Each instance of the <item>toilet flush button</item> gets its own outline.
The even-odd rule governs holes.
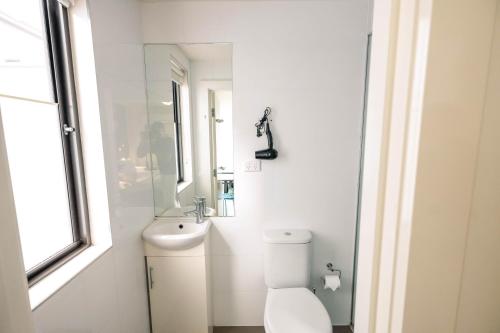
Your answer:
[[[289,236],[293,235],[292,234],[291,232],[285,232],[284,235]]]

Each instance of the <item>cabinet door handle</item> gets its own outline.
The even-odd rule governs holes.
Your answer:
[[[154,282],[153,279],[153,267],[150,266],[149,269],[149,277],[150,289],[153,289]]]

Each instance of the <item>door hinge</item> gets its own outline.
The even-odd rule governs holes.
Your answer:
[[[64,124],[63,127],[63,131],[65,135],[70,135],[68,134],[73,133],[77,130],[75,128],[70,126],[66,124]]]
[[[215,108],[212,108],[211,111],[211,116],[214,117],[215,117]]]
[[[213,169],[213,177],[217,177],[217,169]]]

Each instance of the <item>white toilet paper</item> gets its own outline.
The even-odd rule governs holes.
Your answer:
[[[338,290],[336,289],[340,288],[340,277],[338,272],[334,272],[333,274],[323,276],[322,279],[324,289],[330,289],[333,291]]]

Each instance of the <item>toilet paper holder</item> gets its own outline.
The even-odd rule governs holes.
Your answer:
[[[328,271],[335,273],[338,273],[339,274],[339,278],[341,278],[342,272],[341,270],[337,269],[334,268],[332,263],[327,263],[326,267]]]

